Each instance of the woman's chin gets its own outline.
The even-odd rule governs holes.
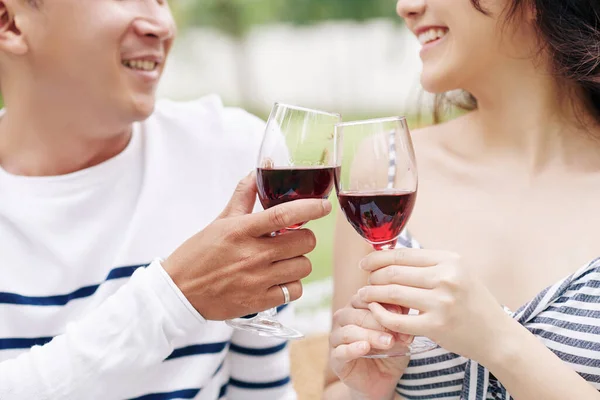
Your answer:
[[[458,88],[453,79],[449,79],[449,77],[447,73],[440,71],[430,71],[424,70],[421,75],[421,80],[420,78],[421,85],[426,92],[437,94],[438,93],[443,93],[455,90]]]

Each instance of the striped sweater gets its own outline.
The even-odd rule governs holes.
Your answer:
[[[233,330],[222,322],[205,321],[192,307],[155,259],[168,256],[178,245],[211,222],[223,209],[239,180],[253,169],[263,131],[263,122],[240,110],[224,108],[217,98],[211,97],[188,103],[160,102],[149,120],[135,125],[131,142],[121,154],[95,167],[59,177],[18,177],[0,169],[0,400],[83,399],[121,400],[216,399],[296,399],[289,377],[289,355],[285,341]],[[289,320],[292,309],[286,308],[279,317]]]

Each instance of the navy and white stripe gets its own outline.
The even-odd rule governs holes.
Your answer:
[[[541,340],[546,346],[596,388],[600,391],[600,258],[591,262],[573,274],[541,292],[531,301],[510,315],[518,321]],[[409,400],[449,399],[458,400],[512,400],[511,396],[487,369],[473,361],[439,348],[429,352],[413,356],[410,363],[396,389],[397,393]],[[419,244],[406,233],[398,240],[401,246],[418,248]]]
[[[27,296],[15,293],[4,292],[0,292],[0,304],[26,305],[50,307],[53,306],[65,306],[71,301],[88,297],[93,296],[104,282],[126,278],[130,278],[137,269],[143,267],[147,267],[149,263],[119,267],[110,270],[103,282],[79,288],[68,293],[62,294],[43,296]]]
[[[68,293],[43,296],[30,296],[6,292],[0,293],[0,305],[9,305],[13,307],[34,307],[44,309],[51,307],[62,307],[73,301],[83,301],[87,298],[91,298],[106,282],[120,280],[126,281],[139,268],[146,268],[149,263],[119,267],[110,270],[103,282],[73,290]],[[177,348],[163,361],[170,362],[177,359],[217,355],[221,362],[211,377],[215,378],[224,367],[227,354],[239,355],[253,359],[263,359],[271,356],[275,356],[287,349],[288,342],[284,341],[269,347],[247,347],[234,343],[231,340],[199,343]],[[232,376],[220,386],[218,399],[225,398],[228,388],[235,388],[247,390],[264,390],[281,388],[290,384],[291,380],[289,374],[279,379],[262,381],[237,379]],[[52,340],[54,336],[44,336],[42,337],[0,337],[0,361],[7,358],[2,354],[9,351],[24,352],[35,346],[43,346]],[[196,399],[202,388],[198,387],[165,392],[156,392],[144,394],[130,399],[132,400],[159,400],[182,399]],[[277,308],[278,312],[284,311],[289,305],[283,305]]]

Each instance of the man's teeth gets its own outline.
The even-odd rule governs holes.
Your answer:
[[[447,30],[442,29],[438,28],[435,28],[428,30],[418,35],[418,39],[421,44],[423,45],[441,38],[445,36],[447,32]]]
[[[152,61],[136,60],[125,60],[121,63],[125,66],[132,69],[147,71],[152,71],[156,68],[157,64],[157,63]]]

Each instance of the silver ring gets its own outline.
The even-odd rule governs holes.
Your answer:
[[[284,297],[284,304],[288,304],[290,301],[290,294],[288,289],[285,284],[280,284],[279,286],[281,289],[283,293]]]

